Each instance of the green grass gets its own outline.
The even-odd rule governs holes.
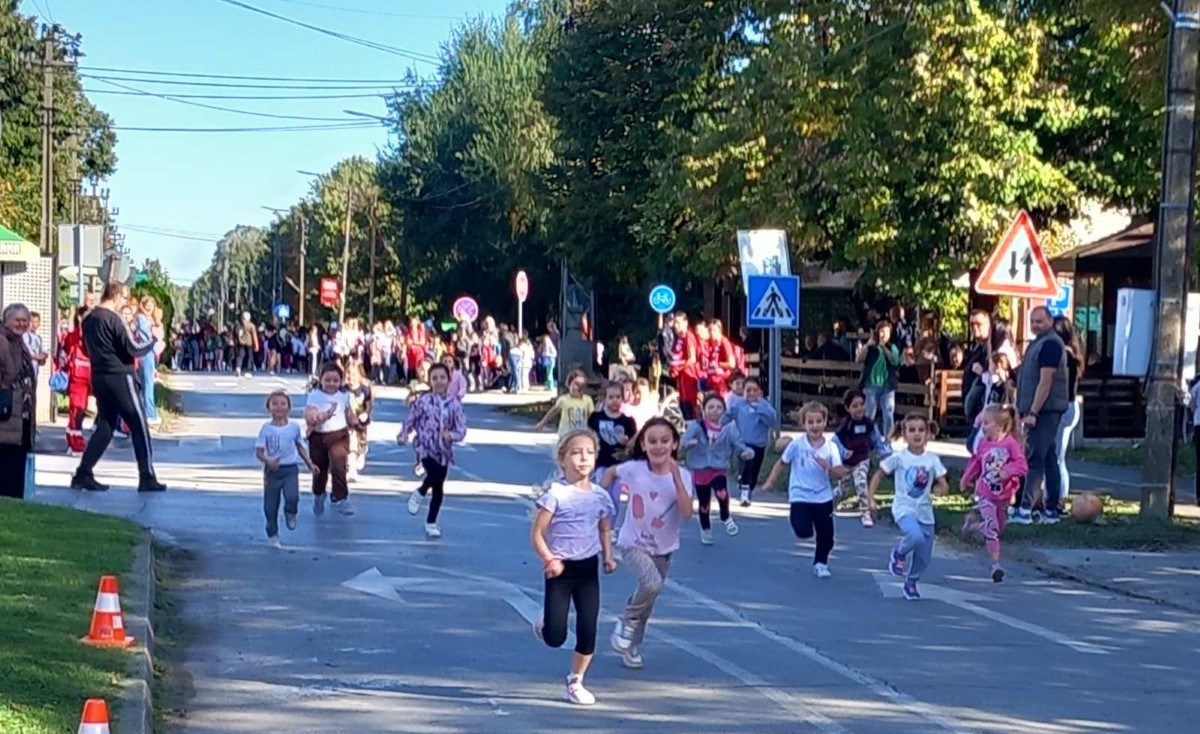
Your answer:
[[[1127,445],[1123,446],[1103,446],[1083,447],[1068,452],[1068,459],[1103,464],[1126,466],[1141,466],[1143,459],[1143,452],[1140,446]],[[1177,456],[1177,475],[1184,477],[1191,477],[1196,475],[1197,468],[1196,455],[1193,447],[1189,444],[1180,446]]]
[[[78,639],[88,631],[100,574],[125,572],[131,564],[134,546],[141,540],[143,530],[127,521],[68,509],[0,499],[0,626],[0,732],[7,734],[59,734],[76,731],[84,700],[90,697],[108,698],[111,710],[118,694],[118,682],[126,670],[129,654],[121,650],[99,649],[81,644]]]

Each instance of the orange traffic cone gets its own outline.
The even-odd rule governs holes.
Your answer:
[[[90,699],[85,702],[77,734],[110,734],[107,705],[103,699]]]
[[[133,636],[127,636],[120,604],[117,580],[115,576],[107,575],[101,577],[89,634],[81,640],[90,645],[126,647],[132,646],[135,642]]]

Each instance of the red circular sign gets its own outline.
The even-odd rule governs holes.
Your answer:
[[[517,297],[520,302],[525,302],[528,296],[529,285],[526,273],[523,270],[518,272],[516,276],[515,287]]]
[[[340,299],[340,287],[339,282],[336,278],[328,277],[324,277],[320,279],[319,290],[320,301],[323,306],[332,306],[337,304]]]

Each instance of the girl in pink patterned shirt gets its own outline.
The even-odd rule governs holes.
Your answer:
[[[414,434],[413,449],[425,472],[424,482],[410,496],[408,506],[410,514],[415,515],[419,513],[427,494],[433,493],[425,525],[426,536],[431,539],[441,538],[441,533],[437,521],[444,495],[444,486],[450,466],[453,462],[453,443],[463,439],[466,432],[466,424],[461,402],[448,393],[450,373],[444,364],[438,363],[431,366],[428,373],[431,390],[417,398],[412,405],[408,419],[403,425],[396,441],[402,445]]]
[[[993,404],[986,407],[981,415],[982,437],[963,474],[961,486],[965,489],[974,489],[978,511],[969,515],[964,522],[964,530],[981,532],[984,536],[992,564],[991,576],[994,582],[1001,583],[1005,574],[1000,562],[1000,538],[1007,514],[1007,506],[1020,486],[1021,478],[1028,473],[1028,463],[1022,446],[1013,435],[1016,427],[1016,413],[1012,406]]]

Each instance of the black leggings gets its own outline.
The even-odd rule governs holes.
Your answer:
[[[432,498],[430,502],[426,521],[428,525],[436,523],[444,497],[444,485],[448,472],[448,466],[443,465],[431,457],[421,458],[421,464],[425,471],[425,478],[418,490],[422,497],[432,492]]]
[[[711,522],[709,514],[712,497],[715,495],[718,502],[720,518],[724,522],[730,520],[730,500],[727,485],[728,481],[726,475],[719,475],[707,483],[699,483],[695,485],[696,493],[699,503],[699,520],[702,530],[711,530]]]
[[[765,446],[748,445],[746,446],[754,451],[754,456],[750,459],[742,460],[742,469],[738,484],[743,488],[754,489],[758,481],[758,479],[765,456],[766,449]]]
[[[252,372],[255,368],[253,346],[242,345],[237,347],[235,354],[234,370],[247,373]]]
[[[576,639],[575,652],[584,655],[593,655],[596,645],[598,618],[600,607],[599,556],[594,556],[581,560],[563,560],[564,570],[559,576],[545,579],[543,639],[548,646],[559,649],[566,641],[569,611],[573,601],[576,615]]]
[[[832,501],[820,503],[793,502],[790,506],[790,521],[795,535],[802,540],[816,536],[816,548],[814,556],[814,564],[826,564],[834,545],[834,506]]]

